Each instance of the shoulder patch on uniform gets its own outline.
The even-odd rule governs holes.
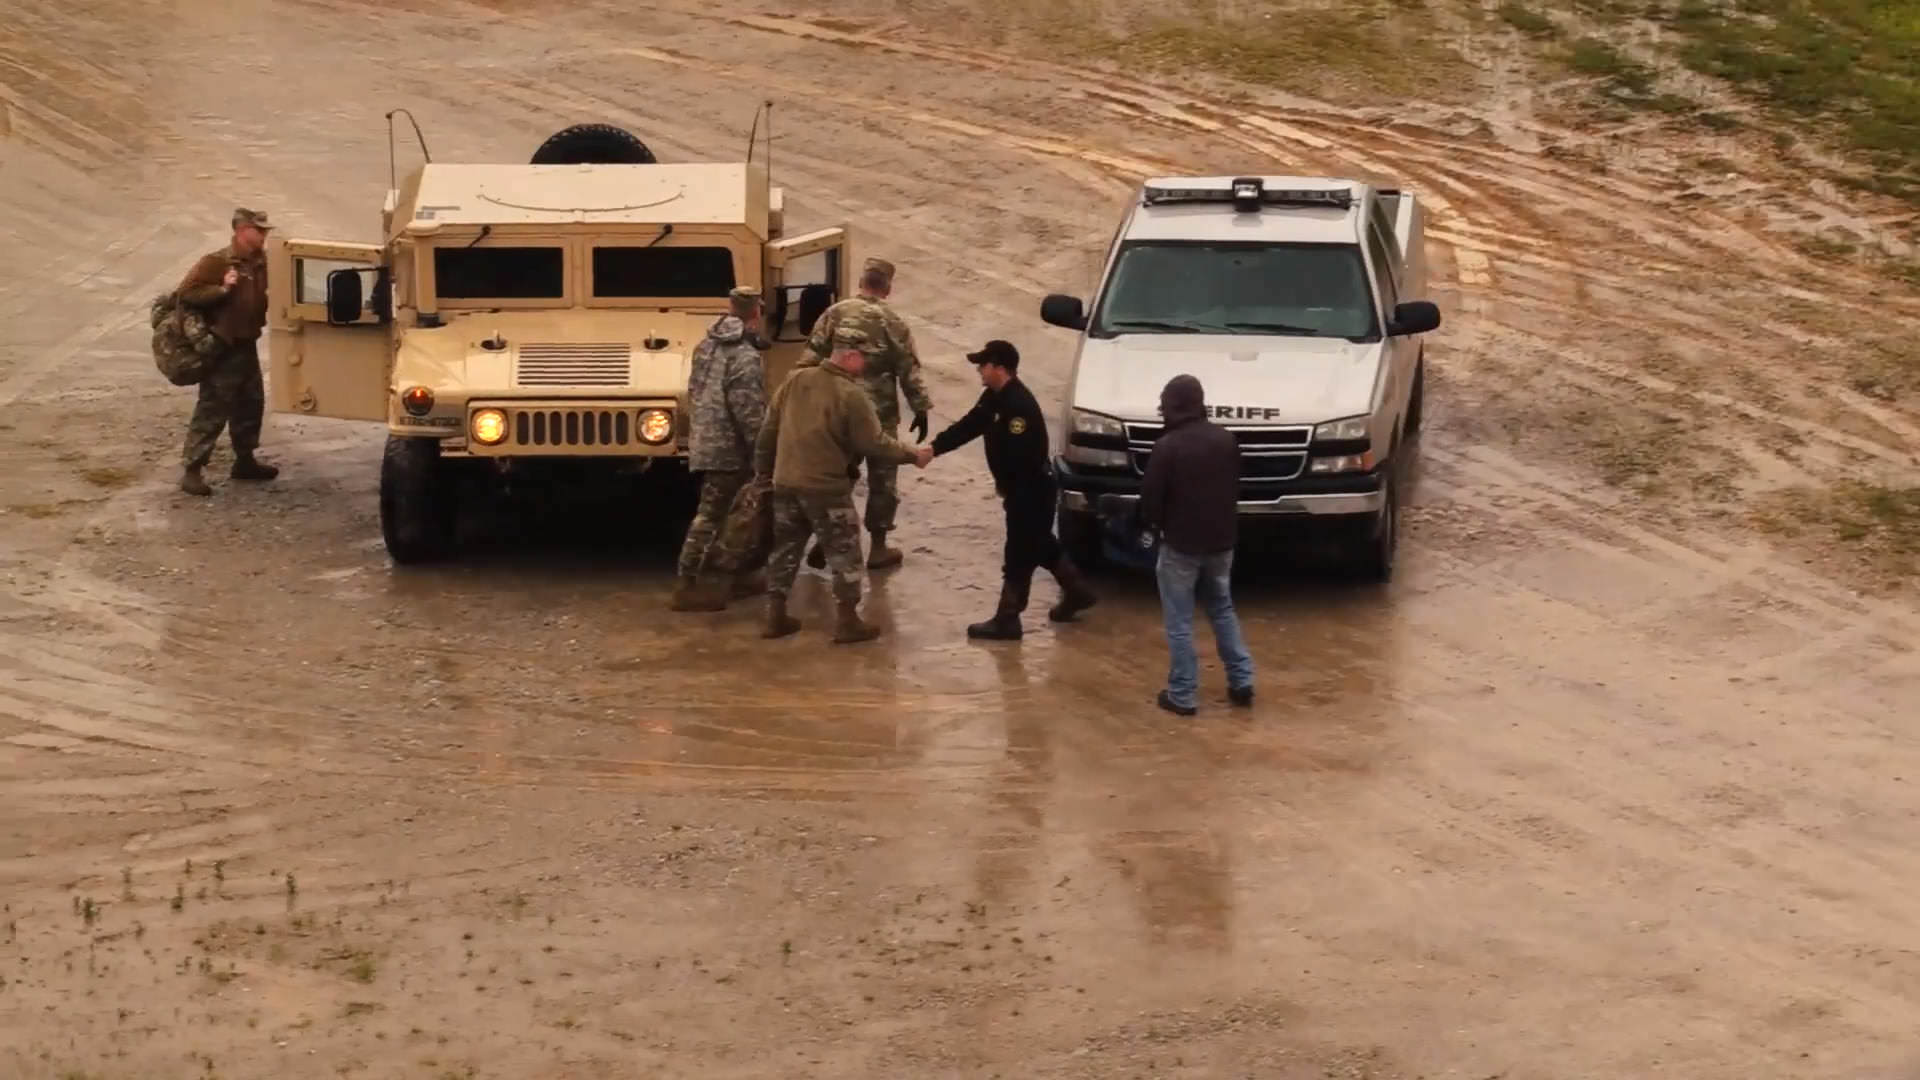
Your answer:
[[[1011,434],[1018,435],[1023,433],[1026,429],[1026,423],[1023,417],[1015,416],[1008,421],[1008,428]]]

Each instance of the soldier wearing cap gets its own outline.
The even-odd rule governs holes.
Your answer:
[[[966,358],[978,367],[984,391],[971,410],[935,437],[931,445],[935,455],[948,453],[982,436],[989,469],[1004,506],[1006,537],[1003,555],[1003,585],[997,609],[992,618],[968,626],[969,637],[1008,640],[1022,637],[1020,618],[1028,603],[1031,581],[1035,568],[1046,567],[1061,585],[1063,599],[1048,612],[1052,621],[1069,621],[1097,600],[1053,533],[1056,488],[1049,462],[1049,443],[1044,418],[1032,393],[1016,375],[1020,357],[1013,344],[994,339]]]
[[[756,512],[757,503],[741,497],[751,477],[753,449],[766,413],[766,395],[760,330],[763,308],[760,291],[747,285],[730,291],[728,313],[714,322],[691,356],[688,393],[692,417],[689,435],[689,468],[701,476],[701,498],[678,559],[678,584],[669,607],[681,611],[722,610],[730,599],[757,593],[760,583],[739,573],[750,554],[714,543],[725,526],[725,537],[736,542],[753,534],[731,518]]]
[[[871,400],[859,384],[867,362],[886,348],[855,327],[841,326],[832,337],[832,352],[826,362],[796,367],[775,392],[755,446],[755,481],[771,483],[773,549],[769,558],[767,622],[762,636],[776,639],[796,632],[801,625],[788,614],[787,601],[809,533],[817,535],[832,575],[838,618],[833,639],[838,644],[871,640],[881,632],[860,618],[861,578],[858,520],[853,504],[850,471],[862,459],[896,467],[910,462],[923,469],[933,456],[931,448],[912,449],[885,431]]]
[[[826,357],[834,333],[843,326],[861,330],[872,343],[863,382],[885,431],[896,435],[899,424],[898,396],[903,391],[913,412],[912,430],[925,441],[932,406],[909,327],[887,302],[896,268],[885,259],[867,258],[858,282],[858,295],[840,301],[826,309],[813,328],[801,364],[817,363]],[[886,534],[894,528],[899,502],[896,464],[875,460],[867,462],[868,492],[864,521],[873,541],[868,566],[874,570],[900,564],[904,554],[886,545]],[[810,566],[824,566],[824,551],[817,545],[807,558]]]
[[[264,390],[257,341],[265,322],[267,302],[267,269],[263,251],[267,233],[272,227],[265,213],[239,207],[232,215],[232,241],[227,245],[200,258],[187,273],[177,290],[180,302],[202,309],[222,347],[210,364],[189,423],[183,453],[182,491],[203,497],[212,493],[202,474],[222,429],[227,429],[235,457],[230,476],[243,480],[270,480],[278,475],[278,468],[255,459],[264,413]]]

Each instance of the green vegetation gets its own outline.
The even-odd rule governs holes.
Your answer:
[[[1558,26],[1552,19],[1514,0],[1509,0],[1498,9],[1498,14],[1501,19],[1516,30],[1534,37],[1547,38],[1558,35]]]
[[[1678,55],[1689,68],[1724,79],[1750,97],[1781,110],[1830,124],[1881,173],[1877,187],[1890,193],[1920,198],[1920,33],[1920,0],[1737,0],[1725,6],[1698,0],[1680,0],[1677,6],[1658,14],[1662,21],[1686,39]]]

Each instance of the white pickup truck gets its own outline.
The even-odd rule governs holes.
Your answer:
[[[1239,505],[1244,535],[1260,525],[1302,524],[1326,527],[1369,581],[1390,579],[1397,544],[1399,499],[1422,410],[1424,350],[1420,335],[1440,326],[1439,310],[1423,298],[1427,278],[1422,209],[1410,191],[1328,178],[1219,176],[1151,179],[1144,184],[1113,238],[1093,303],[1058,294],[1045,298],[1040,314],[1046,323],[1080,331],[1054,466],[1060,488],[1059,535],[1081,560],[1098,562],[1104,517],[1131,512],[1161,425],[1158,394],[1172,376],[1189,373],[1202,381],[1211,419],[1235,432],[1241,451]]]

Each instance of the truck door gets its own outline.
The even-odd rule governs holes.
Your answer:
[[[1379,315],[1383,328],[1402,298],[1400,283],[1402,277],[1399,253],[1389,233],[1376,215],[1367,226],[1367,244],[1379,305]],[[1403,418],[1410,403],[1412,376],[1417,359],[1418,341],[1412,336],[1387,337],[1385,344],[1389,382],[1386,399],[1397,421]]]
[[[846,251],[847,237],[844,227],[831,227],[766,245],[768,265],[766,303],[767,337],[774,343],[767,356],[766,379],[769,394],[778,387],[802,355],[805,343],[821,313],[850,292],[850,266]]]
[[[385,284],[389,279],[381,248],[371,245],[274,238],[270,242],[268,316],[271,408],[276,412],[357,420],[386,420],[388,412],[388,387],[393,349],[390,326],[391,309]],[[358,279],[360,303],[350,321],[331,321],[328,312],[328,282],[337,274]]]

